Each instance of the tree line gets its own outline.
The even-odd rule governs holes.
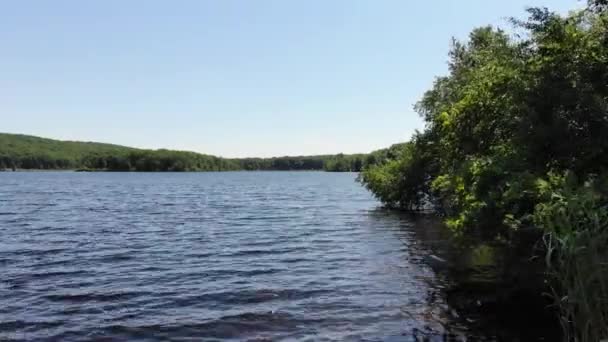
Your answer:
[[[24,135],[0,133],[0,170],[15,169],[65,170],[69,169],[99,171],[230,171],[241,170],[320,170],[336,172],[359,172],[367,163],[366,154],[345,155],[347,154],[330,155],[262,158],[225,158],[185,151],[136,149],[117,145],[97,143],[61,141]]]

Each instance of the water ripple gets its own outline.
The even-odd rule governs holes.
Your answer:
[[[442,340],[458,324],[451,320],[440,292],[442,281],[422,262],[425,251],[415,245],[408,230],[411,222],[371,212],[378,204],[354,180],[355,174],[269,172],[132,174],[118,173],[4,173],[0,173],[0,311],[0,340],[49,341],[145,340],[267,340],[350,341],[411,340],[421,337]]]

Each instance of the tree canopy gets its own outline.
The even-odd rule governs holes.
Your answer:
[[[604,173],[608,165],[608,31],[606,11],[598,10],[604,6],[604,1],[594,1],[589,9],[562,16],[545,9],[532,8],[526,21],[512,20],[519,38],[501,29],[488,26],[473,30],[467,41],[454,41],[450,53],[449,74],[435,80],[433,88],[426,92],[415,107],[426,122],[425,129],[415,135],[409,145],[400,155],[365,170],[361,176],[362,182],[388,206],[412,209],[431,201],[448,216],[450,225],[460,228],[491,224],[503,226],[507,223],[526,221],[537,203],[536,181],[547,178],[549,173],[573,173],[583,182]]]

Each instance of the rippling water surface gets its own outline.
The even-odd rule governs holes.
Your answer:
[[[92,173],[46,172],[18,173],[0,172],[0,340],[165,340],[169,339],[216,340],[344,340],[399,341],[425,337],[443,341],[446,332],[462,329],[452,321],[441,294],[442,282],[423,261],[428,253],[417,242],[413,232],[415,223],[377,209],[378,203],[355,182],[355,174],[304,172],[164,173]]]

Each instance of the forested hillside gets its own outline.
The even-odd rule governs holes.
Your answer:
[[[184,151],[138,149],[116,145],[90,142],[61,141],[25,135],[0,133],[0,170],[7,169],[42,169],[46,170],[61,169],[97,170],[114,171],[219,171],[242,170],[320,170],[341,172],[346,171],[360,171],[366,161],[366,155],[362,154],[350,155],[331,155],[261,158],[252,158],[232,159]]]

